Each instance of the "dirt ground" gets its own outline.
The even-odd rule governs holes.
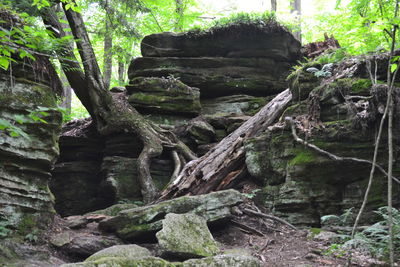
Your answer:
[[[242,216],[239,221],[240,224],[252,227],[261,233],[257,234],[251,230],[246,230],[242,225],[229,224],[224,228],[213,233],[216,240],[222,244],[223,250],[245,250],[258,258],[263,262],[263,266],[277,266],[281,267],[286,266],[346,266],[347,262],[346,252],[339,250],[336,251],[332,249],[332,244],[326,241],[314,240],[311,236],[309,231],[305,229],[293,230],[279,223],[270,220],[254,218],[247,216]],[[385,264],[369,257],[355,252],[352,256],[353,258],[351,266],[385,266]]]

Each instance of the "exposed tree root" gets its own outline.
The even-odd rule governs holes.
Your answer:
[[[298,230],[295,226],[284,220],[275,216],[252,210],[244,207],[243,212],[246,214],[250,216],[255,216],[272,220],[280,223],[285,225],[294,230]]]

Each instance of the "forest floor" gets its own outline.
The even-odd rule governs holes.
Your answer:
[[[262,261],[264,266],[342,266],[346,266],[347,262],[347,252],[340,249],[337,244],[333,244],[328,240],[315,239],[310,231],[306,229],[293,230],[274,221],[245,216],[237,220],[240,224],[250,226],[264,235],[258,235],[251,231],[247,231],[241,227],[233,224],[229,224],[222,229],[213,233],[216,240],[222,244],[223,250],[247,250]],[[386,266],[384,262],[378,261],[368,256],[355,251],[352,256],[352,266]]]
[[[309,229],[302,229],[294,230],[289,227],[274,220],[267,219],[240,214],[233,217],[231,222],[227,221],[210,229],[222,252],[230,252],[230,254],[252,255],[256,257],[262,262],[262,266],[288,266],[292,267],[337,266],[346,266],[347,262],[346,251],[337,248],[337,244],[333,244],[328,240],[316,239]],[[27,243],[19,245],[20,257],[17,262],[9,263],[0,262],[1,267],[17,266],[22,267],[56,267],[68,262],[78,262],[87,257],[69,257],[62,247],[56,250],[50,241],[53,236],[64,233],[86,238],[95,237],[106,237],[97,228],[98,222],[93,222],[81,229],[72,230],[67,227],[68,221],[57,216],[52,227],[49,227],[44,236],[40,245],[35,245]],[[352,256],[352,266],[388,266],[384,263],[355,251]],[[157,243],[137,244],[147,248],[156,256],[160,256],[160,250]],[[50,259],[42,261],[45,254],[49,255]],[[91,247],[91,242],[85,242],[85,246]],[[85,249],[81,246],[80,250]]]

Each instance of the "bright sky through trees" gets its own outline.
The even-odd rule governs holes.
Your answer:
[[[213,10],[221,12],[260,12],[270,10],[270,0],[210,0],[200,0],[198,1],[209,7]],[[302,0],[302,13],[307,17],[317,13],[330,11],[334,9],[336,2],[335,0]],[[278,10],[282,11],[284,9],[288,10],[290,0],[278,0]]]

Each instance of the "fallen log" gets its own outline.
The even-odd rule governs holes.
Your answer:
[[[272,100],[255,115],[245,122],[236,130],[225,138],[215,147],[203,156],[188,163],[185,166],[176,179],[170,183],[168,187],[161,193],[159,200],[169,199],[184,195],[196,195],[208,193],[212,191],[227,189],[236,180],[244,175],[247,171],[245,165],[244,140],[253,137],[267,129],[282,113],[292,99],[292,94],[288,88]]]

